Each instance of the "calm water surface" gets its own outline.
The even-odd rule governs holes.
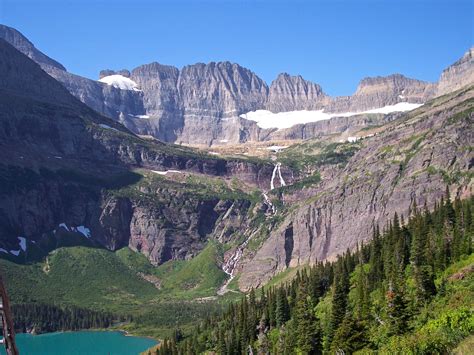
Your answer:
[[[128,336],[124,336],[122,332],[102,331],[79,331],[77,332],[63,332],[51,333],[33,336],[29,334],[16,334],[16,341],[21,355],[85,355],[92,354],[128,355],[137,354],[157,344],[157,341],[147,338]],[[5,354],[5,350],[2,344],[0,354]]]

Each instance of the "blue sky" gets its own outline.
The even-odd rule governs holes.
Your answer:
[[[350,95],[363,77],[398,73],[424,80],[437,81],[441,70],[459,58],[473,43],[474,13],[472,0],[420,1],[391,0],[303,1],[236,1],[215,0],[211,1],[93,0],[0,0],[0,22],[20,30],[41,50],[67,67],[70,72],[96,79],[100,69],[132,69],[138,65],[154,61],[179,67],[197,62],[229,60],[249,68],[269,83],[281,72],[301,75],[306,79],[319,83],[328,94],[335,95]]]

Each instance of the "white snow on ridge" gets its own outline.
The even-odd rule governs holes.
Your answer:
[[[267,147],[266,148],[267,150],[271,150],[277,152],[278,152],[284,149],[288,148],[288,146],[282,146],[275,145]]]
[[[175,170],[159,171],[152,170],[152,172],[153,172],[160,175],[166,175],[168,173],[181,173],[181,171]]]
[[[123,76],[121,75],[116,74],[112,75],[106,76],[100,79],[99,78],[99,82],[105,83],[119,89],[123,90],[142,91],[138,89],[138,84],[129,78]]]
[[[99,126],[105,129],[109,129],[111,130],[118,131],[117,129],[112,127],[105,124],[99,124]]]
[[[362,114],[379,113],[386,114],[394,112],[399,112],[410,111],[424,105],[413,103],[401,102],[394,105],[391,105],[380,108],[359,112],[327,113],[322,110],[312,111],[294,111],[275,113],[265,110],[259,110],[253,111],[240,115],[241,118],[257,122],[257,125],[262,128],[273,128],[282,129],[291,127],[298,124],[302,124],[324,120],[327,120],[333,117],[348,117]]]

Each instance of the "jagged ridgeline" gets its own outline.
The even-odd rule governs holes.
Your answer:
[[[292,280],[281,285],[253,290],[241,301],[230,305],[224,315],[208,318],[186,335],[177,329],[173,338],[166,340],[149,354],[180,354],[213,352],[219,354],[259,353],[286,354],[356,353],[363,354],[382,353],[421,354],[448,353],[460,342],[474,332],[473,291],[474,273],[472,247],[474,232],[474,198],[451,202],[448,192],[431,213],[425,208],[412,206],[411,216],[408,221],[396,215],[381,233],[375,225],[371,242],[360,245],[354,252],[348,251],[332,262],[320,263],[312,267],[300,269]]]
[[[332,97],[326,94],[321,86],[297,76],[282,73],[269,85],[250,70],[236,63],[224,62],[198,63],[184,66],[181,70],[173,66],[154,62],[129,70],[102,70],[97,81],[69,73],[63,66],[39,51],[31,42],[15,29],[0,25],[0,36],[36,62],[49,74],[62,84],[69,92],[94,110],[121,123],[135,133],[153,136],[163,141],[210,146],[280,139],[305,139],[346,132],[354,132],[359,128],[382,124],[392,119],[391,115],[361,114],[355,118],[354,113],[361,113],[375,109],[397,107],[394,111],[415,107],[433,98],[452,92],[472,83],[474,79],[472,67],[473,48],[469,49],[461,59],[443,71],[438,82],[432,83],[405,77],[400,74],[362,79],[352,96]],[[263,116],[248,114],[257,110],[266,110],[267,124],[261,121]],[[323,108],[325,113],[331,113],[335,118],[318,122]],[[312,119],[299,119],[306,114],[302,111],[307,111]],[[278,117],[286,117],[280,125]]]

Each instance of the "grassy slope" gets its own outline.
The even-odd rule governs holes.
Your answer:
[[[211,243],[198,255],[189,261],[173,261],[158,267],[152,266],[144,256],[125,248],[114,253],[103,249],[80,247],[60,248],[50,253],[45,260],[27,265],[19,264],[0,258],[0,265],[13,302],[54,302],[60,304],[71,304],[91,309],[115,311],[133,312],[145,305],[168,299],[190,299],[215,295],[215,291],[225,279],[226,274],[217,266],[222,255],[221,246],[216,243]],[[139,272],[159,277],[163,287],[159,291],[153,284],[140,277]]]
[[[186,261],[170,261],[158,267],[153,273],[163,281],[160,293],[165,296],[176,298],[190,299],[198,297],[205,297],[215,294],[215,290],[225,281],[226,275],[217,264],[222,258],[222,246],[214,242],[210,242],[208,246],[198,255],[190,260]]]
[[[126,266],[116,254],[102,249],[78,247],[62,248],[52,251],[44,261],[28,265],[21,265],[0,259],[0,263],[12,301],[17,303],[35,301],[49,303],[53,300],[58,304],[71,304],[91,309],[115,311],[131,311],[136,306],[150,301],[156,293],[154,286],[138,277],[135,272]]]

